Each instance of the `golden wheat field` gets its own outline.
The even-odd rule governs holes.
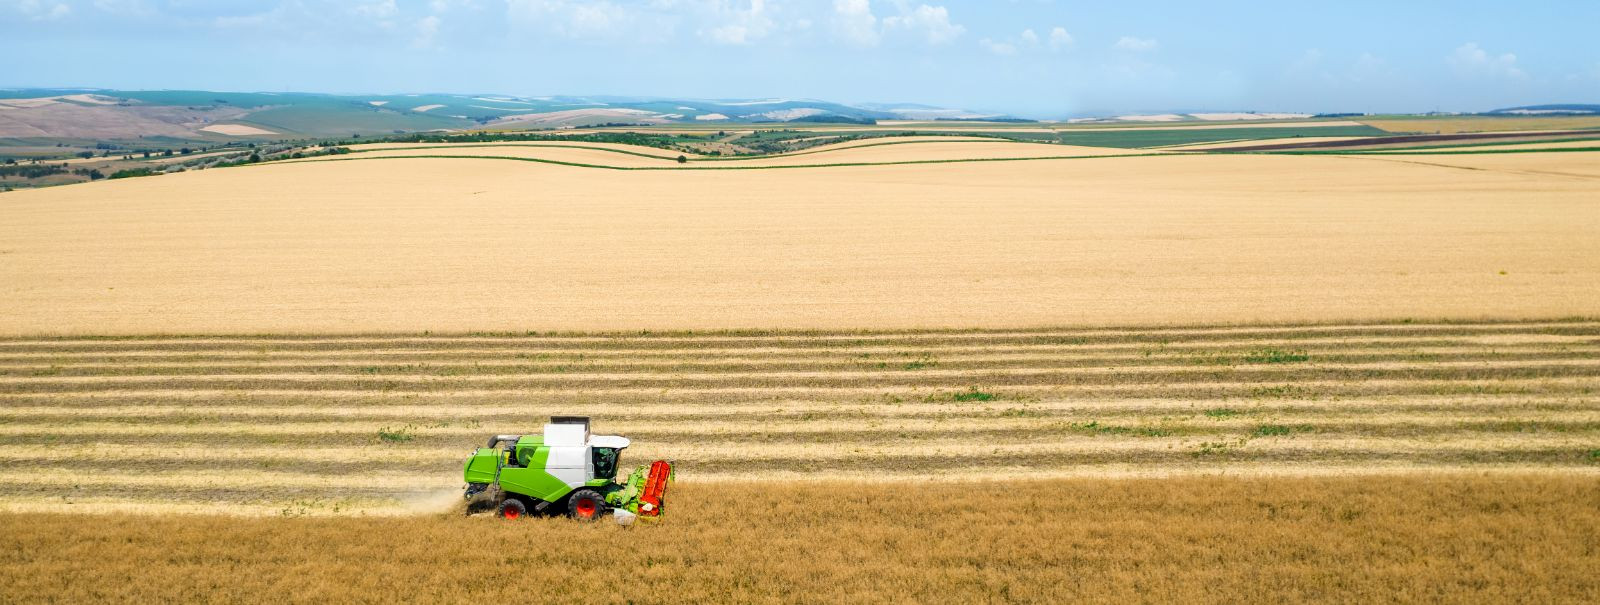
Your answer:
[[[684,484],[676,489],[669,518],[659,525],[623,528],[550,519],[508,523],[485,517],[327,518],[262,519],[197,515],[153,517],[0,514],[0,586],[13,601],[229,601],[485,602],[527,597],[566,602],[826,603],[1226,601],[1230,602],[1369,601],[1587,603],[1600,597],[1594,536],[1600,532],[1600,483],[1593,478],[1550,474],[1479,477],[1089,479],[974,485],[955,483]]]
[[[884,329],[1389,320],[1411,317],[1514,318],[1592,315],[1600,288],[1600,180],[1593,152],[1480,156],[1379,157],[1170,155],[779,169],[620,171],[510,160],[464,158],[360,159],[253,166],[7,194],[0,232],[1,334],[82,334],[350,332],[438,330]],[[918,153],[919,144],[842,149],[792,158],[841,163],[859,154]],[[609,151],[542,148],[529,153],[606,155],[613,162],[663,162]],[[932,143],[972,150],[990,143]],[[1007,149],[1056,146],[1005,143]]]
[[[1600,178],[1594,152],[1378,156],[1201,155],[921,138],[892,145],[849,143],[765,160],[675,162],[676,153],[614,145],[478,145],[363,148],[333,161],[285,162],[5,194],[0,229],[0,595],[7,601],[485,601],[538,595],[609,602],[1465,601],[1593,602],[1600,593],[1600,295]],[[461,462],[487,435],[536,431],[549,415],[591,415],[596,431],[632,437],[624,465],[672,458],[679,473],[662,523],[625,529],[552,519],[515,522],[460,515]]]

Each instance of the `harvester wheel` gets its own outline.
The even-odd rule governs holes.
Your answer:
[[[497,512],[498,516],[506,519],[515,520],[525,517],[527,514],[526,506],[518,499],[508,498],[499,505]]]
[[[607,506],[603,496],[597,491],[585,488],[574,491],[570,496],[568,505],[569,515],[573,518],[584,521],[592,521],[598,519],[607,512]]]

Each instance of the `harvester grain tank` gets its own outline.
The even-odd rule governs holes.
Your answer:
[[[551,515],[562,514],[590,522],[610,513],[622,525],[628,525],[638,518],[658,518],[662,513],[666,488],[675,474],[671,462],[659,460],[637,468],[620,482],[616,480],[620,455],[631,443],[626,437],[591,434],[589,418],[556,416],[544,426],[543,435],[498,435],[491,437],[485,447],[475,450],[465,463],[464,472],[469,512],[493,509],[500,518],[515,519],[531,514]]]

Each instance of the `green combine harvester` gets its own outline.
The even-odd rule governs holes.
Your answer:
[[[552,417],[541,436],[505,435],[492,436],[485,447],[477,449],[466,462],[464,472],[469,513],[493,509],[502,518],[517,519],[529,514],[548,515],[565,514],[577,520],[592,521],[610,513],[620,525],[630,525],[639,518],[653,519],[661,516],[665,489],[675,476],[672,463],[660,460],[637,468],[621,482],[615,481],[620,454],[631,442],[623,436],[591,435],[588,417]]]

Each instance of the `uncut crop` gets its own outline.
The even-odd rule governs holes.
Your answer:
[[[0,501],[10,510],[195,510],[288,516],[441,510],[459,495],[461,460],[489,434],[536,432],[550,414],[594,416],[596,431],[632,437],[625,463],[675,459],[683,481],[982,479],[1211,473],[1280,474],[1434,470],[1553,470],[1584,474],[1600,469],[1600,321],[1571,321],[918,332],[819,332],[523,335],[428,335],[92,338],[11,338],[0,340]]]
[[[926,482],[704,483],[675,486],[664,521],[625,529],[608,523],[584,525],[563,519],[510,521],[447,514],[398,518],[246,518],[198,515],[86,518],[69,512],[20,515],[0,513],[0,595],[7,603],[184,601],[243,602],[506,602],[536,594],[553,602],[835,603],[1018,602],[1484,602],[1593,603],[1600,593],[1594,537],[1600,530],[1600,479],[1570,475],[1457,477],[1082,479],[983,484]]]
[[[694,161],[684,171],[652,149],[524,146],[356,152],[328,162],[268,164],[10,193],[0,225],[0,335],[77,335],[461,332],[488,330],[893,329],[1348,321],[1417,318],[1548,318],[1599,315],[1600,231],[1593,202],[1600,194],[1593,152],[1428,156],[1308,156],[1131,152],[1142,157],[1081,157],[1128,151],[1007,142],[856,142],[854,147],[758,160]],[[668,170],[621,171],[537,162],[456,157],[376,159],[392,153],[529,155],[567,163],[667,164]],[[961,160],[985,161],[750,170],[719,169],[765,163],[822,164]],[[1076,158],[1004,161],[1019,155]]]

